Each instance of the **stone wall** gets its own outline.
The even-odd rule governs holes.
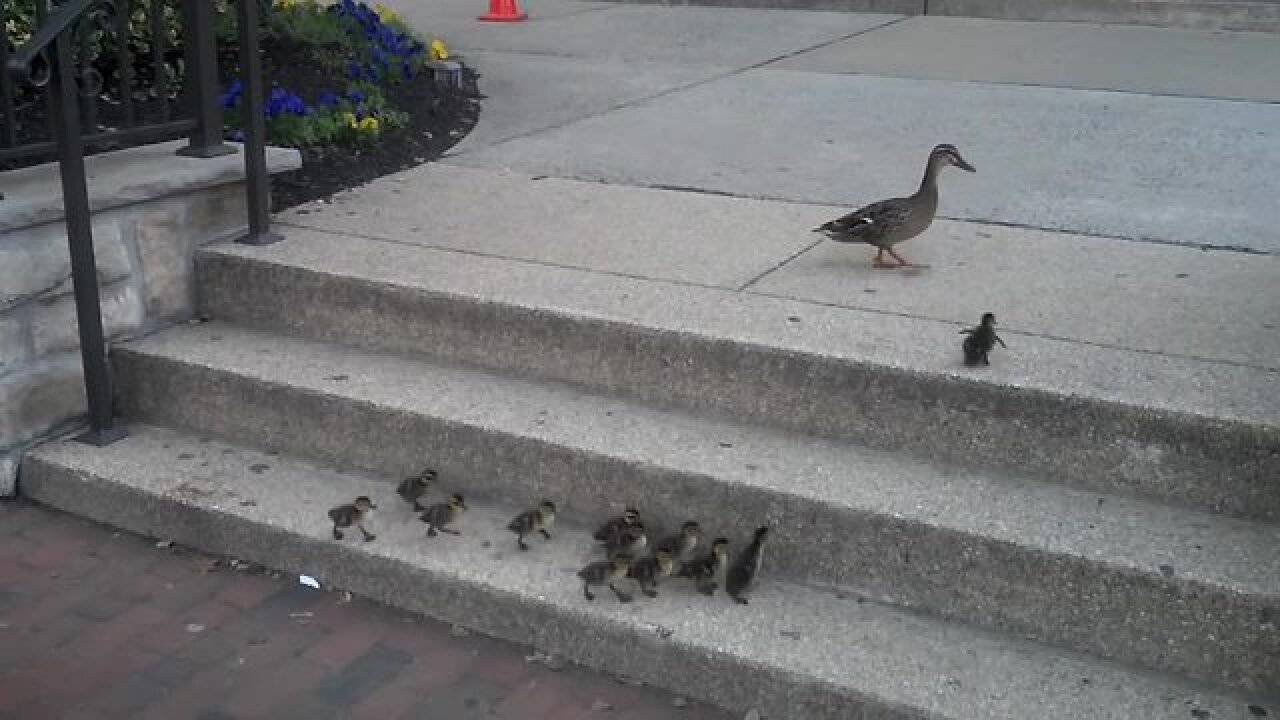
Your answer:
[[[173,154],[181,143],[168,143],[91,157],[88,161],[94,238],[104,329],[112,343],[150,333],[189,318],[194,310],[193,254],[198,247],[242,234],[247,219],[242,157],[238,154],[211,159],[184,158]],[[0,174],[5,199],[0,201],[0,495],[13,495],[21,452],[41,440],[67,432],[83,423],[86,406],[68,248],[56,164]],[[272,148],[267,156],[273,173],[295,168],[300,163],[297,152]]]

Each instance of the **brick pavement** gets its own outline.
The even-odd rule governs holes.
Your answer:
[[[143,720],[228,720],[236,718],[353,718],[445,720],[500,718],[511,720],[728,720],[726,713],[694,703],[678,708],[671,694],[632,685],[574,666],[554,670],[539,662],[525,662],[532,650],[478,635],[454,636],[449,626],[341,594],[314,590],[258,568],[236,569],[215,558],[179,548],[160,548],[152,541],[23,502],[0,502],[0,720],[139,718]]]

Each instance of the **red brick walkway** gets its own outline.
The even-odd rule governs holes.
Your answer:
[[[681,708],[670,694],[635,686],[572,666],[555,670],[540,662],[526,662],[529,649],[474,635],[455,637],[449,627],[364,601],[300,586],[294,577],[276,578],[258,569],[237,570],[197,553],[156,547],[156,543],[25,503],[0,502],[0,718],[215,720],[235,718],[307,719],[346,718],[449,720],[504,718],[515,720],[649,719],[725,720],[726,714],[693,703]]]

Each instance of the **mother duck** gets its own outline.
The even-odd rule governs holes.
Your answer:
[[[939,144],[930,153],[919,189],[912,196],[888,199],[873,203],[813,229],[839,243],[867,243],[879,249],[874,261],[875,267],[888,268],[914,265],[894,251],[894,246],[923,233],[931,224],[936,214],[938,199],[937,176],[943,166],[953,165],[969,172],[975,172],[975,168],[962,158],[952,144]],[[886,252],[896,260],[896,264],[885,263],[883,257]]]

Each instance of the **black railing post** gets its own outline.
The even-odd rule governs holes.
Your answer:
[[[217,48],[215,33],[215,15],[210,0],[182,0],[182,19],[186,81],[184,89],[185,104],[197,124],[189,136],[189,144],[177,152],[181,155],[205,158],[235,153],[235,148],[224,142],[222,115],[218,89]]]
[[[90,425],[90,430],[77,439],[90,444],[103,447],[127,435],[123,427],[114,424],[112,393],[102,321],[92,234],[91,215],[80,130],[78,95],[72,49],[74,38],[71,33],[62,33],[53,43],[50,91],[58,152],[76,310],[80,339]]]
[[[265,153],[265,120],[263,112],[263,99],[264,93],[259,46],[259,13],[258,0],[238,0],[238,20],[242,71],[245,75],[244,84],[246,137],[244,144],[248,217],[248,234],[237,242],[253,245],[265,245],[279,241],[281,237],[269,229],[269,178],[267,173]]]

